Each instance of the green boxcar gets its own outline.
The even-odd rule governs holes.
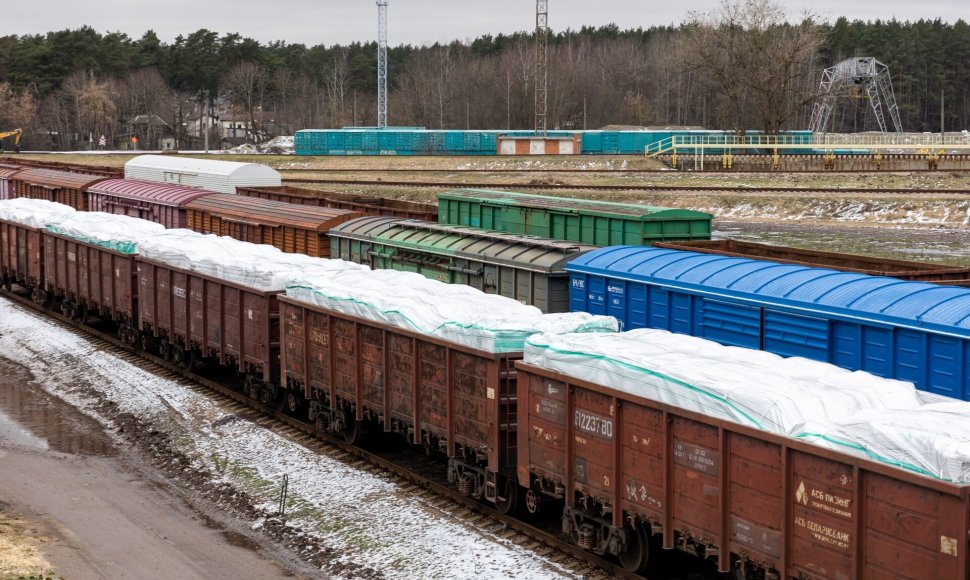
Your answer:
[[[609,202],[476,189],[466,189],[438,194],[439,223],[495,230],[509,233],[529,235],[600,246],[617,245],[647,245],[657,241],[694,240],[710,240],[713,216],[704,212]]]
[[[349,221],[329,231],[332,257],[380,268],[416,272],[430,278],[449,283],[466,284],[488,293],[499,294],[539,308],[544,312],[567,312],[569,308],[569,277],[565,270],[566,263],[584,252],[593,250],[596,246],[462,227],[443,225],[432,222],[380,216],[372,216]]]

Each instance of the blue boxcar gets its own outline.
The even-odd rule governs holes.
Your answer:
[[[612,246],[589,252],[566,265],[571,277],[570,310],[617,316],[625,329],[649,327],[702,337],[729,345],[765,350],[785,356],[800,356],[878,375],[913,382],[919,389],[970,401],[970,289],[758,260],[636,246]]]

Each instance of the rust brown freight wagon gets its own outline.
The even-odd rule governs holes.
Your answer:
[[[366,195],[300,188],[289,186],[278,186],[274,187],[236,187],[239,195],[295,204],[343,209],[361,212],[366,215],[387,216],[436,222],[438,218],[438,206],[434,204],[392,199]]]
[[[136,272],[134,255],[47,231],[43,231],[44,270],[44,290],[38,297],[39,302],[51,304],[55,301],[59,303],[61,312],[83,322],[92,313],[119,323],[122,337],[134,341],[133,322],[137,306],[138,290],[134,280]]]
[[[449,477],[463,493],[493,502],[502,510],[512,509],[516,496],[515,477],[516,416],[514,363],[522,353],[491,353],[327,309],[281,295],[282,341],[282,382],[287,388],[287,398],[291,411],[302,411],[305,406],[310,419],[355,441],[364,422],[387,432],[398,432],[414,444],[445,452],[449,458]]]
[[[263,290],[140,257],[137,261],[138,285],[141,298],[138,313],[138,327],[147,342],[155,342],[164,358],[190,366],[197,357],[213,359],[221,365],[234,368],[245,377],[247,393],[266,402],[273,399],[279,374],[279,320],[277,296],[279,291]]]
[[[12,284],[16,283],[30,290],[39,289],[44,281],[43,241],[42,230],[12,221],[0,220],[0,281],[9,290]]]
[[[188,228],[201,233],[227,236],[243,241],[272,245],[284,252],[305,254],[315,257],[330,257],[330,244],[327,234],[330,228],[363,215],[358,212],[320,207],[304,206],[230,194],[213,194],[190,201],[186,207],[188,211]]]
[[[88,202],[86,190],[92,185],[107,178],[103,176],[37,168],[28,168],[14,174],[8,178],[11,198],[20,197],[45,200],[59,203],[70,206],[79,211],[88,211]]]
[[[742,578],[789,579],[909,579],[960,580],[968,579],[968,528],[970,524],[970,486],[954,484],[678,408],[518,362],[518,398],[523,406],[519,434],[518,473],[520,485],[528,487],[527,506],[545,494],[565,500],[563,524],[578,545],[597,553],[618,552],[622,563],[630,569],[642,568],[648,556],[647,537],[658,534],[665,549],[677,548],[714,561],[721,572],[735,571]]]

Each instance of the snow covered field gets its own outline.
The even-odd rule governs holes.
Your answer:
[[[484,531],[473,529],[454,517],[405,494],[397,485],[306,449],[221,408],[219,404],[178,383],[158,377],[109,354],[105,354],[82,337],[0,297],[0,355],[28,368],[39,385],[109,426],[117,427],[116,415],[102,410],[116,407],[118,414],[132,414],[167,435],[191,461],[191,469],[209,474],[214,484],[228,486],[255,499],[254,531],[266,526],[277,509],[280,483],[285,474],[290,478],[286,525],[306,534],[332,554],[323,569],[336,577],[366,575],[394,578],[535,578],[570,577],[563,568]]]

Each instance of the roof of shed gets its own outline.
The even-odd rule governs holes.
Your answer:
[[[847,314],[867,314],[869,318],[888,322],[901,320],[970,330],[970,288],[941,285],[760,260],[636,246],[612,246],[587,253],[570,262],[566,270],[630,280],[674,285],[702,291],[711,291],[744,299],[767,299],[786,306],[840,312]]]
[[[188,173],[224,176],[230,176],[241,174],[249,177],[256,176],[280,179],[279,172],[263,164],[202,159],[167,155],[142,155],[130,159],[125,165],[126,173],[133,168],[147,168],[180,173]]]
[[[192,210],[197,210],[233,220],[274,227],[287,226],[320,231],[327,231],[332,227],[363,215],[361,212],[316,206],[299,205],[231,194],[215,193],[189,201],[185,206]]]
[[[148,200],[163,205],[177,207],[182,207],[194,199],[216,193],[211,191],[201,189],[142,180],[124,179],[111,179],[97,184],[89,188],[88,192],[127,198]]]

